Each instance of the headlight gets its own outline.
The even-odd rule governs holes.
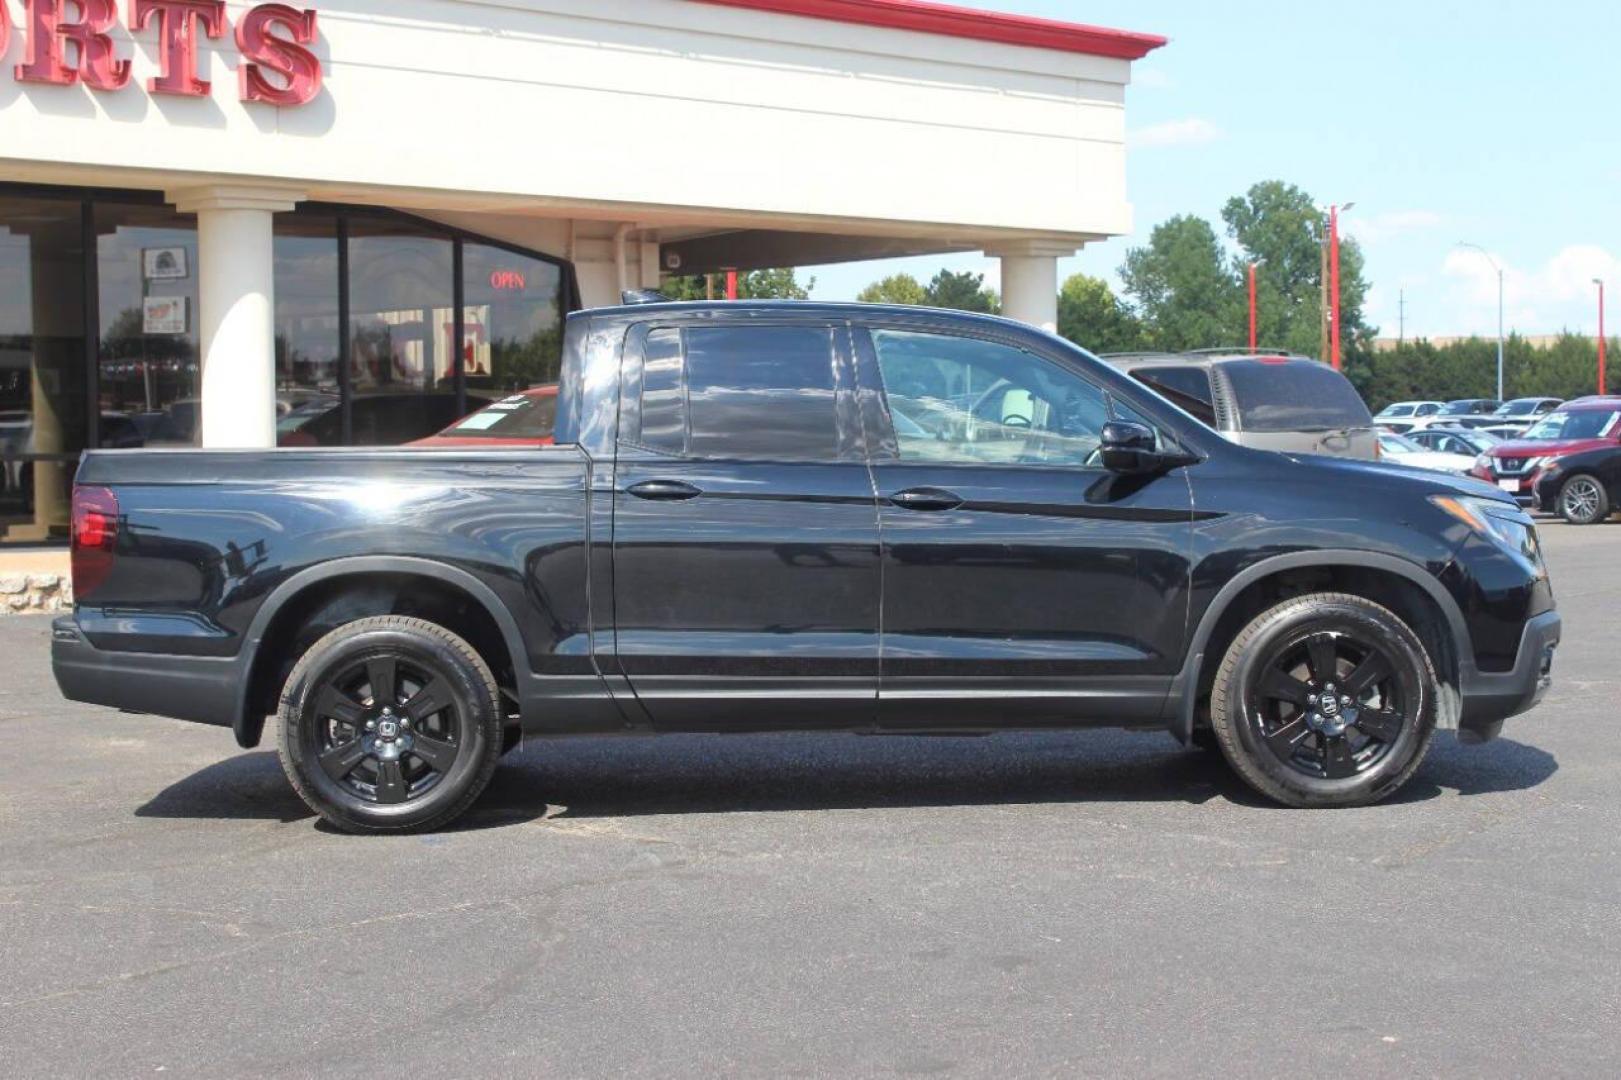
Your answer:
[[[1462,496],[1433,496],[1430,502],[1464,523],[1477,533],[1509,553],[1525,559],[1539,572],[1543,572],[1543,562],[1537,530],[1530,517],[1517,507],[1490,499]]]

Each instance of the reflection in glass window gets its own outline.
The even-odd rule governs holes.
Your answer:
[[[0,543],[57,540],[67,537],[69,494],[78,454],[86,447],[88,392],[84,345],[83,228],[79,202],[4,198],[0,200]],[[129,418],[111,413],[102,419],[102,443],[131,445]]]
[[[96,208],[101,410],[126,415],[138,427],[145,446],[195,446],[201,439],[199,388],[198,272],[195,218],[161,205],[101,203]]]
[[[1020,349],[978,339],[933,334],[879,330],[872,335],[902,460],[918,462],[1085,465],[1099,446],[1101,430],[1109,417],[1108,400],[1100,389],[1078,375]]]
[[[301,430],[308,438],[292,439],[294,445],[337,445],[342,442],[341,413],[330,425],[314,426],[309,419],[336,410],[340,403],[340,342],[337,220],[330,215],[280,214],[275,217],[274,257],[275,265],[275,342],[278,436]]]
[[[685,333],[690,452],[697,456],[757,457],[778,460],[838,460],[837,416],[835,406],[835,350],[832,330],[823,327],[761,326],[691,329]]]
[[[1369,410],[1348,379],[1325,364],[1312,361],[1273,362],[1241,360],[1222,365],[1222,371],[1232,389],[1243,430],[1253,432],[1324,431],[1367,426],[1373,422]]]
[[[470,241],[463,246],[464,337],[462,351],[469,391],[512,392],[557,382],[561,361],[563,315],[561,268],[553,263]]]
[[[677,454],[686,452],[686,400],[683,382],[683,361],[680,330],[662,329],[649,333],[645,342],[640,410],[641,424],[640,442],[647,447]]]

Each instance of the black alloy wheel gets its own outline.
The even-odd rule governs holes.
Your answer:
[[[1306,807],[1365,805],[1386,798],[1400,788],[1422,764],[1435,730],[1437,681],[1425,647],[1415,631],[1388,609],[1359,596],[1325,593],[1285,600],[1256,617],[1233,641],[1215,677],[1211,695],[1211,727],[1225,757],[1249,786],[1284,805]]]
[[[281,705],[280,755],[291,783],[309,806],[338,828],[354,832],[399,832],[440,827],[462,813],[486,787],[502,746],[499,694],[488,665],[466,641],[442,627],[419,619],[392,616],[362,619],[331,632],[310,648],[290,674]]]
[[[1374,767],[1392,749],[1409,722],[1395,659],[1378,643],[1333,630],[1318,630],[1294,636],[1271,650],[1249,692],[1246,714],[1258,737],[1278,760],[1304,775],[1328,779],[1347,779]]]

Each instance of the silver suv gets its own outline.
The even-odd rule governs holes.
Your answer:
[[[1347,379],[1327,365],[1307,357],[1214,351],[1179,354],[1112,354],[1102,358],[1236,443],[1260,449],[1376,460],[1377,436],[1370,410]]]

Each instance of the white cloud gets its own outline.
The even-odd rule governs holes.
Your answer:
[[[1192,117],[1160,123],[1139,129],[1128,134],[1128,141],[1132,146],[1141,148],[1201,145],[1210,144],[1222,138],[1225,134],[1217,125],[1203,118]]]
[[[1342,226],[1347,234],[1353,236],[1363,243],[1376,243],[1404,235],[1431,230],[1446,224],[1444,216],[1432,210],[1410,209],[1375,214],[1363,215],[1350,214],[1342,218]]]
[[[1597,245],[1579,244],[1563,248],[1539,267],[1527,269],[1514,265],[1493,251],[1491,258],[1502,268],[1505,317],[1508,327],[1529,334],[1548,334],[1564,329],[1589,333],[1596,332],[1597,294],[1594,278],[1621,283],[1621,258]],[[1441,268],[1451,284],[1443,303],[1457,324],[1445,333],[1484,332],[1495,327],[1498,296],[1498,271],[1475,249],[1457,247],[1448,253]]]
[[[1162,69],[1155,67],[1135,66],[1131,73],[1132,86],[1153,90],[1161,90],[1174,88],[1175,81]]]

